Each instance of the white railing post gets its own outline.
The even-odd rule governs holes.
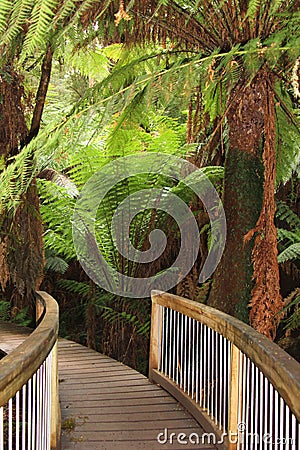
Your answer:
[[[238,448],[239,428],[239,424],[241,401],[242,399],[241,378],[242,380],[241,373],[242,368],[240,358],[240,351],[235,345],[231,345],[231,351],[230,378],[229,397],[228,424],[228,428],[229,450],[235,450]]]
[[[152,381],[152,371],[159,368],[159,357],[161,350],[162,328],[162,307],[153,300],[152,302],[151,325],[150,342],[149,365],[149,380]]]

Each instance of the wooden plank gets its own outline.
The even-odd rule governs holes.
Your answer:
[[[113,373],[109,377],[106,372],[105,376],[104,376],[101,371],[99,374],[90,374],[89,381],[87,381],[91,384],[96,383],[105,383],[109,381],[114,382],[133,382],[134,380],[139,381],[145,381],[138,375],[140,374],[125,373],[125,375],[122,371],[118,371],[118,372]],[[65,381],[69,384],[74,385],[72,386],[80,385],[86,382],[86,377],[84,381],[75,376],[76,377],[72,377],[69,375],[68,379]]]
[[[75,402],[68,402],[66,398],[61,400],[62,406],[67,408],[71,410],[73,406],[68,406],[69,403],[74,405],[74,410],[80,408],[80,410],[84,410],[88,409],[91,411],[97,411],[102,408],[116,407],[121,408],[128,406],[136,407],[142,405],[148,408],[149,406],[155,410],[160,405],[168,404],[173,405],[179,405],[176,400],[165,393],[165,395],[153,397],[152,396],[148,397],[143,396],[142,399],[140,396],[136,398],[128,397],[115,399],[111,398],[104,400],[102,400],[100,406],[98,402],[93,405],[90,401],[89,404],[79,402],[81,401]]]
[[[105,406],[101,403],[100,407],[94,408],[88,407],[84,410],[82,407],[79,413],[78,408],[71,408],[73,407],[68,408],[70,414],[73,410],[75,414],[77,410],[79,415],[88,415],[90,420],[90,421],[94,421],[99,417],[107,414],[119,414],[121,411],[127,414],[138,412],[147,413],[149,410],[149,406],[151,406],[151,412],[156,414],[164,411],[182,411],[185,409],[178,404],[172,402],[166,403],[164,402],[156,404],[156,405],[152,403],[145,405],[140,402],[137,404],[132,405],[132,404],[119,405],[117,404],[112,407],[111,402],[106,402]],[[104,418],[102,416],[101,420]]]
[[[93,418],[87,415],[84,416],[79,414],[75,416],[75,429],[77,426],[82,431],[121,431],[156,430],[160,427],[163,429],[166,427],[171,429],[171,427],[180,429],[183,425],[183,423],[181,411],[177,411],[177,414],[171,414],[175,411],[162,411],[161,416],[157,417],[153,414],[146,413],[140,418],[136,415],[132,415],[132,418],[128,416],[124,416],[120,411],[119,414],[112,414],[104,420],[103,416],[93,416]],[[195,429],[196,425],[194,421],[191,418],[189,422],[187,419],[184,423],[184,428],[191,428]],[[98,417],[98,421],[94,419]],[[197,429],[199,433],[199,428],[197,428]]]

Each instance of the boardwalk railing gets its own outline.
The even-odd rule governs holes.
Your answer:
[[[179,400],[204,428],[210,432],[202,436],[191,436],[191,443],[213,443],[219,448],[228,448],[232,450],[298,450],[300,446],[300,365],[279,347],[244,323],[213,308],[176,296],[155,290],[152,295],[152,313],[149,376],[150,380],[159,384]],[[172,440],[176,439],[173,434]]]
[[[58,309],[58,305],[53,298],[44,292],[38,292],[36,296],[36,306],[38,326],[26,339],[23,343],[0,361],[0,450],[50,450],[58,448],[60,423],[59,414],[57,366]]]

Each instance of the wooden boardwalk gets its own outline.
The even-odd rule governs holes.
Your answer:
[[[153,450],[166,448],[176,450],[184,448],[189,449],[216,449],[212,444],[181,443],[180,439],[187,442],[189,437],[194,442],[203,435],[204,431],[183,407],[173,398],[158,386],[151,384],[147,378],[130,368],[112,359],[73,342],[60,338],[58,347],[59,369],[59,378],[62,426],[61,450],[113,450],[146,449]],[[0,323],[0,348],[7,353],[23,341],[30,331],[10,324]],[[181,435],[177,441],[178,434],[183,432],[186,436]],[[156,439],[159,434],[161,443]]]

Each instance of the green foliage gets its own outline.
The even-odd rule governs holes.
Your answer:
[[[291,331],[299,329],[300,325],[300,289],[298,288],[290,294],[288,298],[285,301],[287,304],[283,310],[284,313],[288,315],[288,317],[282,321],[285,325],[285,329]]]
[[[49,181],[43,180],[38,180],[38,187],[41,200],[41,212],[43,220],[46,225],[44,235],[44,243],[46,251],[50,252],[49,257],[58,258],[69,261],[76,256],[72,238],[71,222],[75,203],[75,199],[68,194],[67,190]],[[56,268],[67,269],[66,264],[68,263],[63,264],[62,261],[52,259],[52,268],[56,263]],[[49,265],[49,260],[47,260]]]
[[[2,300],[0,300],[0,320],[4,321],[8,321],[20,325],[24,326],[28,326],[31,324],[31,320],[28,316],[27,312],[27,308],[22,309],[24,310],[18,311],[14,311],[14,314],[12,318],[11,311],[11,306],[9,302]]]
[[[277,155],[276,180],[277,186],[281,183],[285,184],[290,179],[293,174],[299,172],[300,162],[300,145],[299,124],[297,118],[293,113],[294,109],[290,95],[282,84],[277,83],[276,88],[276,96],[278,101],[276,105],[276,116],[277,138]]]
[[[281,263],[294,260],[300,258],[300,220],[298,216],[290,209],[286,203],[282,202],[278,202],[277,205],[276,218],[287,225],[287,229],[283,228],[277,228],[278,238],[279,253],[278,256],[278,262]]]

